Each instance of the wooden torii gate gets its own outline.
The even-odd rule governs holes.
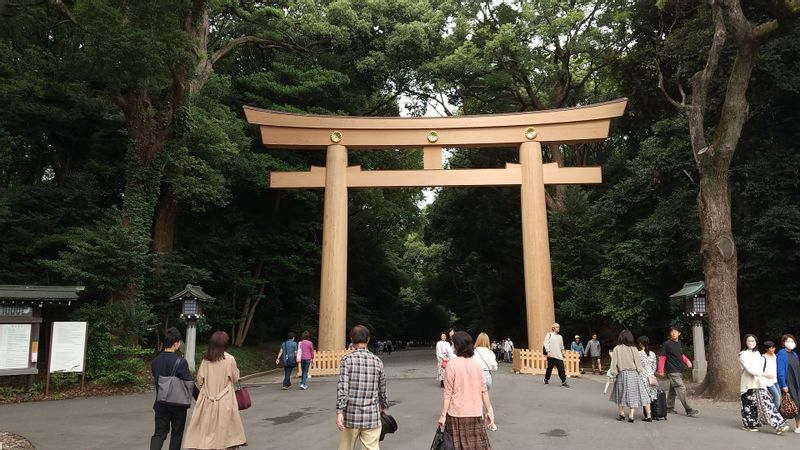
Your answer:
[[[628,100],[623,99],[581,107],[522,113],[430,118],[361,117],[294,114],[244,107],[248,122],[259,126],[264,146],[279,148],[327,149],[326,167],[312,167],[308,172],[271,172],[270,188],[324,188],[324,207],[319,328],[319,350],[339,351],[345,347],[348,217],[348,188],[519,185],[521,190],[521,215],[528,343],[531,349],[541,348],[543,339],[555,320],[545,194],[545,184],[585,184],[602,182],[601,168],[597,167],[564,168],[542,162],[542,143],[581,143],[605,140],[608,136],[611,119],[622,116]],[[508,164],[503,169],[443,169],[442,148],[508,147],[519,146],[519,164]],[[347,149],[423,149],[424,170],[362,170],[360,166],[348,166]]]

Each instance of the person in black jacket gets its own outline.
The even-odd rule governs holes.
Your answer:
[[[155,431],[150,442],[150,450],[161,450],[168,433],[171,431],[169,450],[180,450],[181,448],[188,407],[168,405],[155,401],[153,408],[155,415]],[[174,374],[181,379],[189,381],[193,380],[187,361],[176,353],[182,342],[182,336],[178,328],[172,327],[165,332],[162,352],[154,358],[150,365],[156,389],[156,397],[158,393],[158,376],[170,376]]]

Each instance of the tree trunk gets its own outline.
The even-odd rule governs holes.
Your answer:
[[[162,184],[160,195],[156,209],[155,220],[153,228],[153,238],[152,249],[154,253],[171,253],[174,246],[174,233],[176,220],[179,207],[179,203],[174,193],[168,184]]]
[[[706,298],[709,321],[709,339],[708,366],[705,394],[717,399],[736,400],[739,392],[740,370],[736,356],[740,349],[739,322],[737,295],[737,278],[738,268],[737,253],[732,233],[730,195],[728,176],[728,169],[720,174],[702,174],[700,178],[700,190],[698,196],[698,205],[701,227],[701,252],[707,292]],[[704,343],[694,343],[694,345],[704,345]]]
[[[264,266],[264,262],[262,258],[258,258],[256,267],[253,273],[253,277],[260,285],[258,293],[247,297],[240,318],[234,340],[234,345],[238,347],[242,347],[250,328],[257,307],[263,297],[266,285],[266,282],[263,278]]]

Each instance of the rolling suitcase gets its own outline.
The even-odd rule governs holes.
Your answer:
[[[657,390],[657,398],[651,402],[651,415],[654,420],[667,420],[667,408],[666,393],[661,390]]]

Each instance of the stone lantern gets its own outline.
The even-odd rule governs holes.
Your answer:
[[[205,293],[200,286],[195,286],[187,283],[185,289],[169,298],[172,301],[181,301],[181,311],[180,318],[187,322],[186,339],[186,358],[191,371],[195,370],[196,327],[197,322],[203,315],[203,303],[213,302],[216,299]]]
[[[684,315],[691,319],[692,323],[694,350],[694,357],[692,373],[694,382],[701,383],[707,374],[707,362],[705,354],[704,339],[703,318],[707,317],[705,283],[702,281],[697,282],[685,283],[682,289],[670,296],[670,299],[681,300],[683,304]]]

